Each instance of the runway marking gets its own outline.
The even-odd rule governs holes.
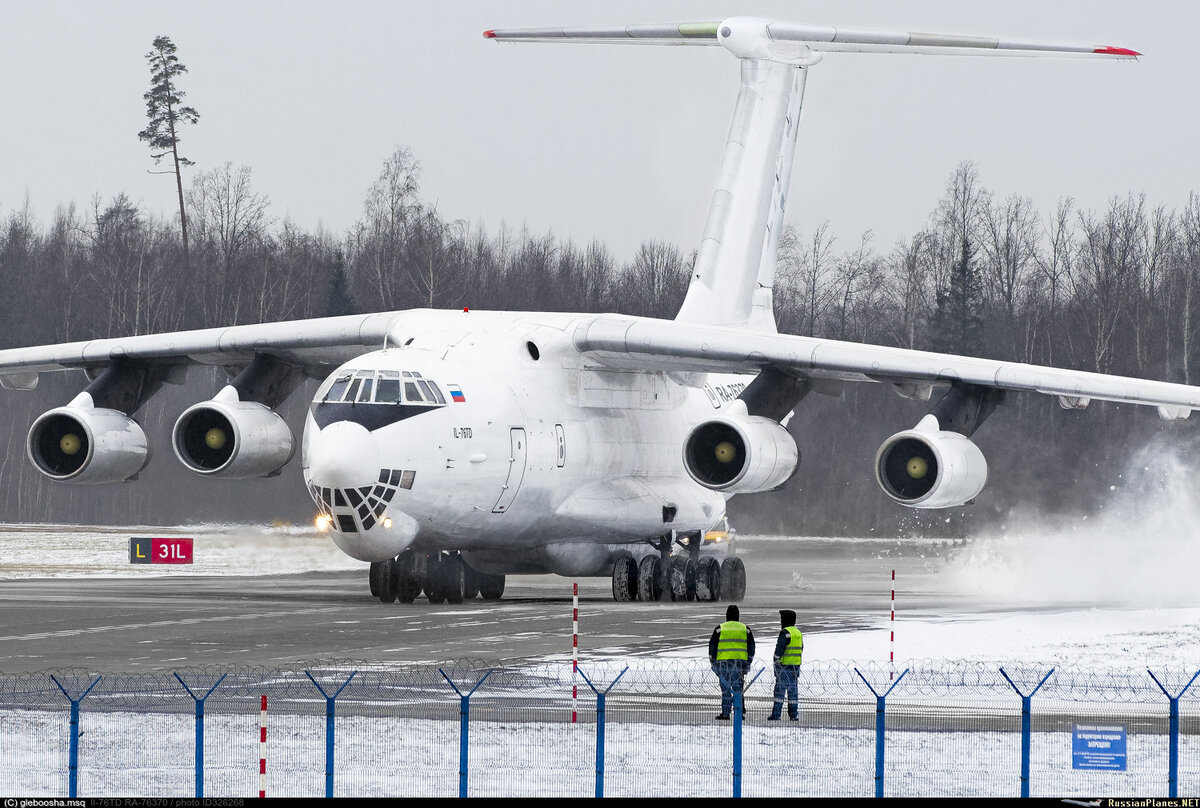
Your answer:
[[[123,630],[138,630],[169,626],[192,625],[205,623],[252,619],[258,619],[324,612],[326,608],[316,608],[235,615],[228,615],[198,618],[190,618],[146,623],[100,626],[19,635],[1,636],[0,642],[27,640],[36,640],[76,636],[94,633]],[[151,642],[144,640],[140,642]]]

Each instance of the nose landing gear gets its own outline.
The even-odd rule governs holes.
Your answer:
[[[370,564],[368,578],[371,595],[384,603],[413,603],[423,592],[432,604],[448,603],[457,604],[478,596],[488,600],[499,600],[504,592],[505,575],[482,573],[471,568],[457,552],[418,553],[408,549],[395,558]]]

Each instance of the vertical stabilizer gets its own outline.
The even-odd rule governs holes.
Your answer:
[[[677,318],[681,321],[743,326],[767,332],[775,332],[772,295],[780,231],[782,227],[806,75],[804,66],[764,59],[742,57],[740,89],[690,286]]]
[[[1124,47],[1025,41],[967,35],[809,25],[735,16],[724,21],[565,28],[498,29],[485,31],[483,36],[501,42],[581,42],[724,47],[741,62],[741,86],[689,289],[676,320],[739,327],[774,333],[772,289],[807,68],[817,63],[824,53],[874,53],[1135,59],[1141,54]]]

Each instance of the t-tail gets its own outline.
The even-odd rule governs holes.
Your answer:
[[[808,68],[818,63],[826,52],[1065,57],[1075,56],[1114,59],[1136,59],[1140,54],[1127,48],[1009,40],[972,36],[803,25],[748,17],[736,17],[717,22],[591,27],[488,30],[483,36],[504,42],[538,41],[722,46],[741,61],[741,85],[688,291],[676,319],[682,322],[701,323],[775,332],[772,291],[796,143],[797,126]]]

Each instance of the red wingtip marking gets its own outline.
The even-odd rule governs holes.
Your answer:
[[[1143,55],[1136,51],[1126,48],[1107,46],[1100,48],[1096,48],[1093,52],[1097,54],[1117,55],[1137,57]]]
[[[463,310],[464,313],[469,312],[469,308],[468,307],[464,307]]]
[[[487,30],[482,33],[485,38],[495,38],[495,34],[494,30]]]

